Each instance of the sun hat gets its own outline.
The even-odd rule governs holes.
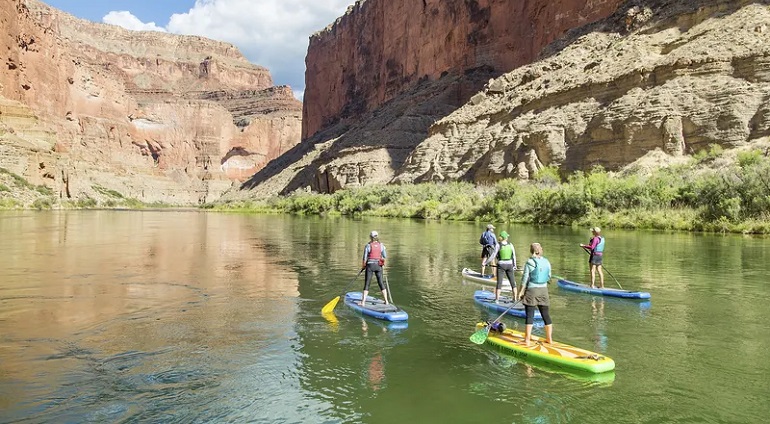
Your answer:
[[[500,237],[503,239],[507,239],[509,236],[509,234],[504,230],[500,233]]]
[[[378,232],[376,230],[372,230],[370,234],[370,238],[377,238],[378,236]]]

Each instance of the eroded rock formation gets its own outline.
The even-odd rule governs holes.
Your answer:
[[[571,29],[610,15],[622,0],[558,0],[543,2],[508,0],[368,0],[359,1],[332,25],[311,37],[307,58],[306,83],[303,111],[303,143],[261,171],[243,186],[263,194],[284,193],[306,187],[321,191],[333,191],[339,188],[390,181],[417,144],[427,136],[430,125],[455,110],[481,89],[490,78],[534,60],[543,47]]]
[[[550,47],[547,58],[495,79],[469,103],[431,127],[430,136],[414,150],[393,181],[400,182],[440,181],[462,179],[483,183],[511,177],[527,178],[543,166],[554,165],[568,171],[586,170],[596,165],[615,171],[636,161],[655,150],[674,156],[690,154],[715,144],[728,148],[740,147],[767,137],[770,133],[770,34],[770,8],[766,1],[647,1],[621,9],[617,14]]]
[[[586,2],[612,9],[605,18],[580,26],[585,20],[574,20],[574,29],[541,50],[537,42],[526,49],[536,61],[525,65],[521,57],[508,66],[520,66],[504,75],[490,65],[457,74],[451,69],[437,79],[424,78],[407,89],[409,78],[400,78],[391,92],[388,78],[374,76],[365,81],[356,78],[353,90],[339,81],[323,90],[348,93],[342,109],[361,116],[355,124],[340,116],[316,119],[311,116],[313,94],[305,96],[306,133],[315,126],[325,128],[255,175],[244,187],[252,190],[251,195],[287,193],[300,188],[328,191],[365,184],[463,180],[486,183],[505,178],[529,178],[543,166],[554,165],[565,171],[590,169],[597,164],[615,170],[647,157],[661,158],[687,155],[716,143],[726,148],[745,145],[770,136],[769,33],[770,12],[768,0],[632,0],[624,2]],[[340,40],[336,58],[367,64],[360,69],[388,62],[366,41],[356,45],[352,30],[365,31],[356,14],[379,10],[365,25],[375,32],[390,23],[382,23],[402,2],[387,3],[370,0],[356,7],[315,40],[308,55],[308,94],[317,89],[311,86],[323,69],[313,59],[321,51],[327,52]],[[543,5],[536,14],[506,14],[512,26],[540,29],[556,15],[568,14],[566,9],[545,14],[549,6]],[[430,47],[436,37],[410,35],[411,47],[401,46],[401,59],[416,66],[422,54],[417,40]],[[498,33],[488,33],[486,57],[495,57]],[[414,34],[407,22],[420,22],[418,10],[412,10],[399,34]],[[371,111],[366,110],[389,96],[394,96]],[[483,79],[481,71],[494,75],[494,79]],[[473,89],[480,80],[486,81],[477,92]],[[458,19],[456,28],[471,25]],[[335,110],[335,104],[322,102],[323,106]],[[462,51],[478,51],[465,45]],[[454,104],[468,102],[456,110]]]
[[[80,20],[34,0],[8,0],[0,3],[0,48],[5,60],[0,78],[0,165],[34,183],[50,186],[62,199],[97,198],[107,190],[144,201],[192,204],[215,199],[236,180],[243,180],[300,141],[301,106],[288,87],[274,87],[268,70],[249,63],[234,46],[199,37],[129,31],[122,28]]]

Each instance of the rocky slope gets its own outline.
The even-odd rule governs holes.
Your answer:
[[[250,64],[233,46],[199,37],[130,31],[117,27],[83,21],[33,0],[10,0],[0,3],[0,51],[4,52],[4,64],[0,79],[0,167],[35,184],[48,186],[61,200],[90,198],[101,199],[106,191],[146,202],[193,204],[215,199],[235,181],[244,179],[299,142],[301,128],[300,105],[288,87],[274,87],[268,69]]]
[[[502,75],[487,66],[486,71],[497,78],[486,80],[476,70],[459,75],[447,74],[435,81],[423,78],[414,88],[403,91],[373,111],[363,112],[357,124],[339,119],[255,175],[243,187],[251,191],[240,196],[287,193],[300,188],[329,191],[363,184],[463,180],[485,183],[511,177],[527,178],[544,166],[553,165],[565,170],[587,170],[597,164],[614,170],[654,156],[655,161],[692,153],[716,143],[727,148],[753,143],[768,136],[770,115],[768,69],[770,11],[767,0],[691,0],[687,1],[635,0],[620,3],[608,17],[577,28],[539,51],[539,60]],[[344,23],[364,8],[360,5],[330,29],[328,36],[343,34]],[[337,56],[351,55],[366,63],[367,50],[353,47]],[[308,73],[313,71],[313,47],[308,56]],[[312,99],[305,95],[305,117]],[[528,16],[523,24],[538,27]],[[404,50],[409,58],[418,53]],[[459,110],[454,105],[468,100]],[[387,86],[381,79],[376,87]]]
[[[613,171],[661,151],[670,157],[694,153],[715,144],[729,149],[764,140],[770,135],[770,10],[767,1],[640,1],[629,4],[609,19],[582,29],[571,37],[550,47],[546,59],[518,69],[493,81],[468,104],[432,126],[429,137],[414,150],[393,181],[400,182],[440,181],[462,179],[483,183],[510,177],[527,178],[543,166],[554,165],[568,171],[589,169],[597,164]]]

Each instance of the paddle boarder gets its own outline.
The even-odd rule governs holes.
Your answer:
[[[374,230],[370,232],[370,242],[366,244],[363,255],[361,269],[365,271],[365,282],[360,306],[365,307],[365,303],[369,290],[372,273],[376,276],[379,287],[382,292],[383,299],[386,305],[390,303],[387,294],[387,290],[383,284],[383,268],[385,264],[386,254],[385,246],[378,240],[378,232]]]
[[[546,343],[552,343],[552,322],[549,313],[549,297],[547,285],[551,278],[551,265],[547,258],[542,257],[543,251],[542,246],[538,243],[532,243],[530,247],[530,251],[532,255],[526,262],[521,282],[520,298],[525,307],[526,316],[525,335],[524,341],[526,346],[530,345],[531,334],[534,321],[534,313],[536,308],[539,310],[545,325],[546,339]]]
[[[590,254],[589,260],[591,283],[591,288],[596,288],[595,282],[597,269],[600,277],[600,288],[604,289],[604,275],[602,267],[603,258],[603,254],[605,246],[605,239],[601,235],[601,229],[598,227],[591,228],[592,236],[587,245],[583,244],[579,244],[582,248],[587,250]]]
[[[499,244],[497,238],[493,232],[495,228],[492,224],[488,224],[485,231],[482,234],[479,242],[482,246],[481,259],[482,259],[481,268],[481,275],[484,277],[485,267],[493,261],[499,248]]]
[[[508,241],[509,235],[506,231],[501,231],[500,236],[500,242],[498,252],[496,257],[497,261],[497,282],[495,292],[495,303],[499,302],[500,295],[504,277],[506,277],[510,283],[512,291],[512,298],[515,302],[517,298],[517,289],[514,277],[514,271],[516,268],[516,256],[514,246]]]

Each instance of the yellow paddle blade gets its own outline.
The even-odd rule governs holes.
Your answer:
[[[327,314],[332,312],[336,306],[340,299],[340,296],[337,296],[325,305],[321,310],[322,314]]]
[[[323,313],[322,315],[324,318],[329,324],[331,328],[334,332],[338,331],[339,327],[339,322],[337,318],[334,314],[335,313]]]

